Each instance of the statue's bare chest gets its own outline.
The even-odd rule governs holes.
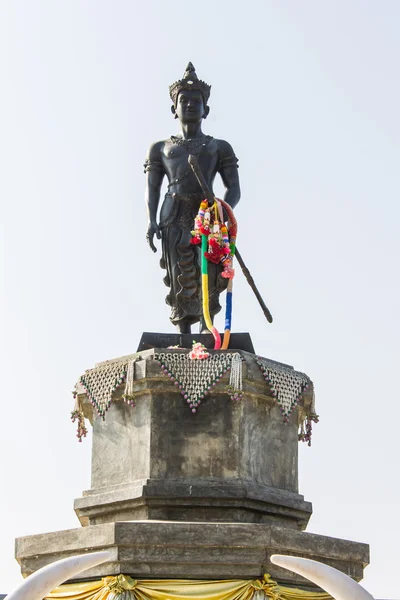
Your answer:
[[[185,140],[179,137],[171,136],[171,138],[165,142],[162,152],[162,158],[166,168],[171,174],[188,166],[188,158],[189,154],[197,156],[200,163],[205,167],[211,168],[217,164],[218,160],[218,147],[216,141],[210,136]]]

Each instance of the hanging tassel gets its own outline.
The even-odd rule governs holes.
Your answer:
[[[242,359],[239,353],[234,353],[231,360],[230,379],[228,388],[228,392],[232,401],[237,401],[241,400],[243,396],[242,377]]]
[[[134,394],[135,367],[136,358],[133,358],[128,364],[127,370],[125,391],[123,395],[124,401],[132,407],[136,406]]]

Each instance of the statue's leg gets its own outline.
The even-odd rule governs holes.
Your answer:
[[[210,333],[210,332],[207,327],[203,315],[200,319],[199,333],[201,334],[205,334]],[[213,323],[214,318],[215,317],[211,316],[211,320]]]
[[[176,326],[178,333],[185,334],[190,334],[191,332],[191,324],[188,319],[181,319],[176,325]]]

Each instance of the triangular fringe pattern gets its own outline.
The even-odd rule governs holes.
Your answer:
[[[267,382],[283,416],[285,422],[287,422],[293,409],[297,406],[305,391],[309,388],[312,383],[308,376],[303,373],[295,371],[290,367],[273,362],[258,356],[256,361],[260,368],[266,381]],[[300,419],[298,439],[311,445],[312,429],[312,422],[318,423],[319,418],[315,411],[315,396],[313,391],[312,402],[308,412],[300,411]]]
[[[263,374],[264,378],[268,384],[275,399],[279,407],[285,421],[288,421],[291,413],[298,403],[304,392],[309,386],[311,382],[308,376],[302,373],[295,371],[290,367],[279,364],[257,356],[257,362]]]
[[[196,413],[199,406],[204,398],[216,385],[224,374],[231,369],[231,380],[227,390],[232,400],[240,400],[242,396],[242,359],[239,353],[220,353],[210,354],[206,359],[191,359],[188,353],[178,352],[170,353],[155,353],[155,358],[158,362],[164,374],[169,377],[179,390],[192,412]]]
[[[71,414],[71,418],[73,422],[78,421],[77,430],[77,436],[80,442],[87,434],[87,430],[84,424],[84,415],[83,410],[78,398],[79,394],[86,394],[90,402],[98,414],[104,421],[106,413],[111,405],[113,393],[119,388],[122,383],[126,382],[125,392],[123,396],[124,401],[131,406],[135,406],[133,395],[133,383],[135,372],[134,373],[136,358],[130,360],[118,361],[106,363],[92,369],[88,370],[81,376],[74,389],[73,394],[75,401],[75,407]]]

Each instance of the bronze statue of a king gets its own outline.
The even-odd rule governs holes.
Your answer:
[[[240,192],[237,159],[229,142],[216,139],[202,132],[202,122],[209,114],[208,102],[211,86],[198,79],[193,64],[189,63],[182,79],[172,84],[169,89],[172,102],[171,112],[180,122],[182,134],[152,144],[148,152],[145,163],[146,183],[146,199],[148,218],[147,242],[155,253],[154,236],[162,240],[161,267],[166,270],[165,283],[170,289],[165,301],[172,307],[170,319],[180,333],[190,333],[192,324],[200,321],[200,332],[208,332],[203,318],[201,289],[200,248],[190,243],[194,221],[204,194],[188,163],[188,155],[195,155],[207,183],[211,190],[216,174],[220,174],[226,189],[224,200],[234,209],[240,198]],[[209,301],[211,318],[220,311],[219,294],[226,288],[227,280],[221,277],[222,266],[209,263]],[[162,182],[166,174],[168,181],[168,187],[160,212],[159,224],[157,218]]]

